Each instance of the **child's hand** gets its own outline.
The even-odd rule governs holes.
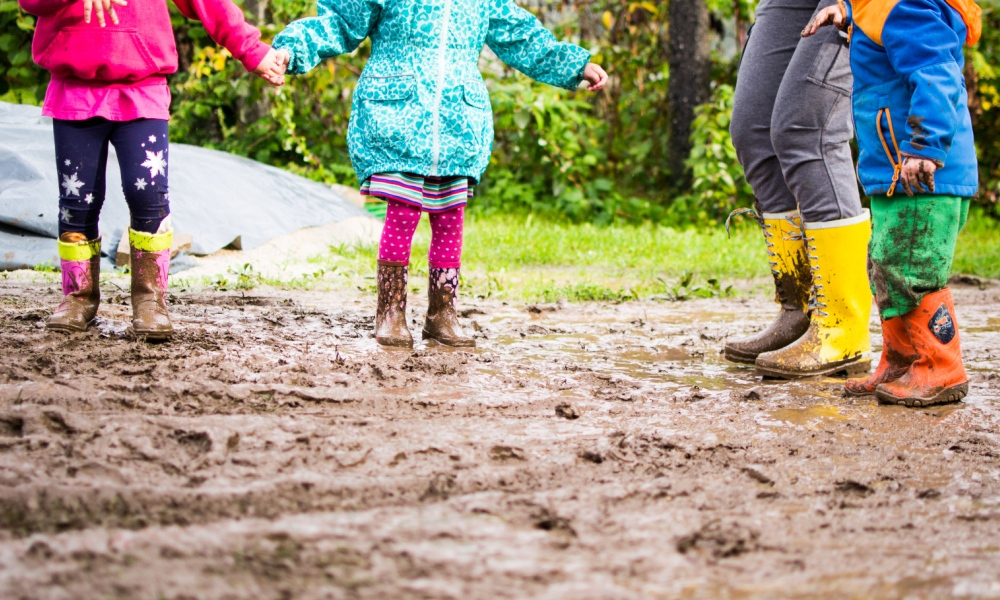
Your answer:
[[[935,192],[934,174],[938,166],[934,161],[918,158],[910,157],[906,157],[903,162],[901,173],[900,180],[906,193],[911,197],[916,193],[931,193]]]
[[[585,68],[583,78],[590,84],[587,89],[592,92],[598,91],[604,88],[608,80],[608,75],[602,67],[593,63],[588,63]]]
[[[271,48],[260,63],[252,72],[259,76],[269,83],[275,86],[282,86],[285,82],[284,74],[287,69],[290,57],[286,50],[275,50]]]
[[[814,19],[801,31],[801,38],[809,37],[815,34],[820,28],[831,24],[843,29],[846,20],[846,16],[843,9],[838,5],[834,5],[826,8],[815,15]]]
[[[106,27],[105,13],[106,11],[112,22],[115,25],[119,24],[119,20],[116,14],[114,6],[127,6],[127,0],[83,0],[84,8],[84,22],[89,24],[95,7],[97,15],[98,22],[101,27]]]

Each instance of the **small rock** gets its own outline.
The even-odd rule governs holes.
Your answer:
[[[759,385],[745,390],[735,390],[731,392],[731,398],[736,401],[761,401],[764,397],[764,390]]]
[[[775,484],[774,480],[763,473],[757,467],[749,466],[744,468],[741,470],[751,478],[760,483],[771,486]]]
[[[555,414],[560,417],[570,420],[574,420],[580,417],[579,411],[572,405],[568,403],[561,403],[555,407]]]

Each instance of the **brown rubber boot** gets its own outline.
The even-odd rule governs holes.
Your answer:
[[[378,296],[375,329],[375,335],[377,343],[383,346],[409,348],[413,348],[413,339],[406,322],[408,265],[396,262],[379,260],[377,270]]]
[[[734,362],[754,364],[760,354],[784,348],[799,339],[808,329],[810,322],[807,310],[812,282],[812,276],[808,260],[807,247],[801,229],[801,218],[796,211],[777,214],[763,213],[760,220],[766,244],[769,262],[776,289],[775,298],[781,308],[775,319],[764,331],[752,336],[727,341],[724,347],[724,358]]]
[[[847,397],[856,397],[874,395],[878,385],[896,380],[905,374],[911,365],[918,357],[906,331],[906,326],[903,317],[895,317],[882,322],[883,344],[883,349],[879,365],[871,376],[865,379],[853,379],[846,382],[844,394]]]
[[[58,244],[61,265],[63,300],[46,322],[46,328],[55,331],[78,332],[85,331],[95,318],[100,304],[100,291],[99,287],[101,239],[89,240],[81,233],[68,232],[61,235]]]
[[[429,268],[428,311],[422,333],[423,340],[432,339],[444,345],[458,347],[475,347],[476,343],[474,339],[464,333],[459,323],[456,308],[456,302],[459,284],[459,268]]]
[[[156,341],[169,339],[173,333],[173,328],[169,318],[166,302],[172,232],[152,234],[130,230],[131,260],[131,297],[133,316],[133,330],[138,337]]]

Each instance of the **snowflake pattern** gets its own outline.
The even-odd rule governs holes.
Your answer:
[[[150,143],[156,143],[157,141],[157,137],[154,135],[150,135],[148,139]]]
[[[66,196],[79,196],[80,188],[85,184],[77,178],[79,174],[75,173],[71,176],[63,175],[62,187],[64,188]]]
[[[140,178],[135,181],[135,186],[137,190],[145,190],[147,186],[147,182],[144,179]]]
[[[84,202],[88,204],[88,205],[93,203],[94,199],[94,198],[93,194],[89,193],[84,197]]]
[[[576,44],[560,42],[529,12],[517,6],[513,0],[448,0],[450,18],[445,23],[445,1],[415,0],[318,0],[318,17],[294,22],[278,35],[272,47],[290,51],[289,73],[304,73],[329,57],[354,51],[369,33],[373,34],[373,54],[356,86],[348,136],[351,158],[360,182],[379,172],[406,172],[429,176],[466,176],[478,181],[488,164],[494,132],[489,95],[478,68],[479,53],[487,44],[505,62],[539,81],[573,90],[579,85],[591,53]],[[438,60],[423,60],[427,55],[437,56],[441,51],[447,68],[439,80]],[[441,39],[447,31],[447,44]]]
[[[158,174],[165,174],[167,164],[164,158],[164,151],[152,152],[147,150],[146,153],[147,159],[140,165],[149,169],[151,180],[155,178]]]
[[[71,160],[67,159],[64,161],[64,165],[67,166],[71,166],[72,163]]]
[[[70,223],[72,219],[72,215],[67,207],[60,207],[60,219],[65,223]]]

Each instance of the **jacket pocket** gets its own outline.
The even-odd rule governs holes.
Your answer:
[[[135,29],[113,28],[102,28],[95,26],[66,27],[58,33],[48,47],[37,59],[38,64],[58,78],[70,77],[85,80],[115,82],[136,82],[156,74],[159,70],[145,44]]]
[[[404,156],[408,150],[416,125],[417,102],[415,97],[417,89],[415,77],[411,75],[392,75],[394,76],[362,77],[359,83],[356,94],[361,106],[360,118],[367,142],[372,148],[392,152],[397,159]]]
[[[838,32],[834,39],[824,42],[820,48],[808,79],[814,83],[822,86],[848,95],[852,93],[853,79],[849,55],[849,48],[844,37]]]
[[[465,107],[465,116],[467,124],[466,132],[473,138],[468,141],[477,145],[492,139],[492,114],[489,95],[483,83],[478,81],[471,81],[463,84],[463,100]]]

